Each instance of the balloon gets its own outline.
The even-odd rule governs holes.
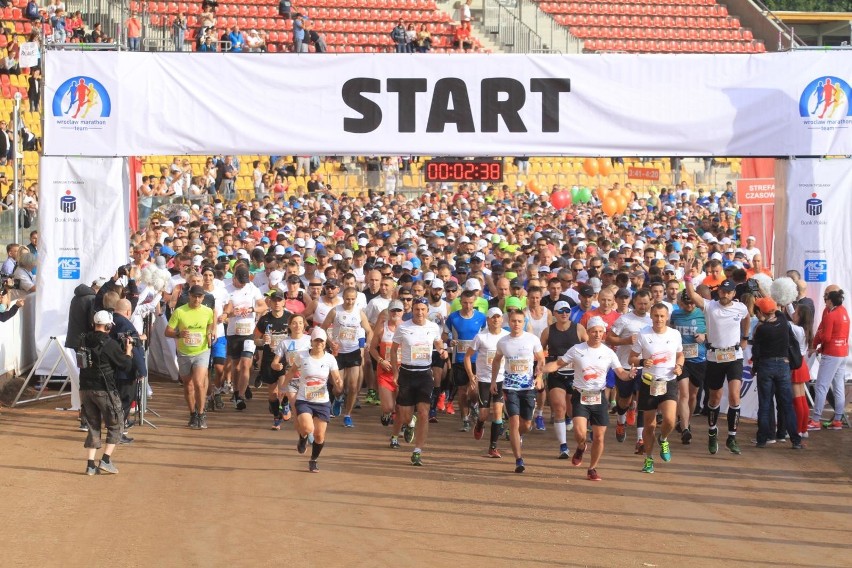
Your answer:
[[[591,199],[591,192],[588,188],[584,187],[579,190],[577,197],[574,200],[575,202],[584,204],[589,202]]]
[[[633,195],[632,191],[628,188],[626,187],[622,187],[620,191],[621,195],[626,199],[628,203],[632,200]]]
[[[577,202],[577,197],[579,193],[580,189],[579,186],[573,186],[570,193],[571,198],[573,202]]]
[[[586,173],[590,176],[594,176],[598,175],[598,162],[593,158],[586,158],[583,163],[583,168]]]
[[[608,196],[603,200],[602,209],[604,214],[610,217],[614,216],[617,211],[617,203],[615,197]]]
[[[623,214],[627,207],[628,203],[627,199],[621,194],[614,197],[617,206],[616,211],[617,209],[618,214]]]
[[[606,158],[598,158],[597,162],[598,164],[598,168],[600,175],[609,176],[612,172],[612,164],[610,159]]]
[[[571,197],[569,193],[565,190],[561,190],[551,194],[550,201],[554,208],[560,210],[565,208],[571,205]]]
[[[596,191],[596,194],[599,200],[599,201],[603,202],[605,198],[606,198],[608,194],[608,190],[603,186],[599,186]]]
[[[536,195],[540,195],[542,193],[542,189],[537,180],[533,178],[527,182],[527,189]]]

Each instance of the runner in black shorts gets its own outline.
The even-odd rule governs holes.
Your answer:
[[[284,417],[281,410],[281,400],[283,393],[279,391],[279,380],[286,374],[284,370],[274,371],[271,367],[275,354],[275,349],[279,342],[287,338],[289,330],[289,323],[291,314],[284,309],[285,294],[281,290],[275,289],[267,295],[271,310],[259,319],[254,334],[255,343],[261,350],[261,357],[259,378],[268,388],[269,413],[273,415],[273,424],[272,429],[279,430]]]

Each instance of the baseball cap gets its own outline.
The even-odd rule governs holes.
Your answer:
[[[189,295],[192,296],[204,296],[206,293],[202,286],[198,285],[193,285],[189,290]]]
[[[304,262],[307,264],[311,264],[314,265],[318,264],[318,262],[317,258],[313,256],[310,256],[306,258]]]
[[[774,313],[778,308],[777,304],[772,298],[765,297],[755,300],[755,304],[763,313],[768,314]]]
[[[600,292],[602,288],[602,284],[601,280],[596,277],[594,277],[589,279],[588,284],[593,290],[596,294]]]
[[[399,300],[392,300],[389,304],[388,309],[389,311],[393,311],[397,310],[399,311],[403,311],[404,309],[403,303]]]
[[[441,279],[436,278],[432,280],[431,284],[431,288],[434,289],[443,289],[444,285]]]
[[[482,289],[479,280],[475,279],[471,279],[467,281],[466,280],[464,288],[469,291],[471,290],[475,291],[479,291]]]
[[[593,297],[595,292],[594,293],[594,289],[590,286],[586,284],[587,285],[580,286],[578,290],[579,295],[586,297]]]
[[[563,300],[559,300],[554,306],[552,311],[557,312],[561,310],[570,310],[570,304]]]
[[[511,280],[510,285],[511,288],[518,288],[522,289],[523,287],[523,283],[519,278],[515,278]]]
[[[731,279],[725,279],[719,287],[719,291],[720,290],[728,292],[736,291],[736,285]]]
[[[491,307],[487,312],[487,317],[490,318],[498,315],[502,317],[502,311],[497,307]]]
[[[631,294],[629,290],[625,288],[619,288],[615,295],[616,298],[630,298]]]
[[[327,334],[325,330],[318,326],[313,329],[311,333],[311,340],[322,339],[320,340],[327,341]]]
[[[601,327],[605,330],[607,329],[607,325],[603,318],[599,316],[592,316],[588,321],[586,325],[586,330],[590,329],[594,327]]]
[[[454,291],[458,290],[459,287],[457,282],[453,280],[449,280],[444,286],[445,291]]]
[[[401,264],[402,270],[408,270],[410,271],[414,269],[413,263],[409,261],[406,261]]]
[[[270,299],[284,300],[285,296],[283,292],[279,289],[278,288],[274,288],[267,294]]]
[[[511,296],[505,299],[505,309],[507,310],[514,309],[519,310],[523,310],[523,303],[519,297]]]
[[[97,312],[94,316],[94,324],[99,325],[109,325],[113,324],[112,314],[106,310],[102,310]]]

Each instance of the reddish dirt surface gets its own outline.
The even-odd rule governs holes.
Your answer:
[[[339,420],[332,422],[318,475],[307,473],[307,457],[297,455],[292,424],[273,432],[263,395],[255,397],[244,414],[230,408],[210,415],[208,431],[188,431],[180,390],[172,383],[157,383],[151,405],[162,417],[149,416],[160,429],[137,426],[130,431],[136,443],[118,448],[114,456],[120,475],[85,477],[83,438],[71,413],[54,411],[55,401],[3,412],[0,420],[0,496],[4,545],[0,563],[6,566],[258,566],[305,561],[318,566],[677,566],[849,566],[852,513],[850,431],[812,433],[806,450],[798,453],[781,443],[759,451],[749,444],[756,428],[750,423],[741,428],[742,455],[706,453],[706,425],[699,420],[691,447],[673,443],[673,462],[658,463],[655,475],[642,474],[631,443],[618,444],[610,427],[599,483],[585,481],[585,470],[556,459],[553,429],[529,434],[525,442],[526,474],[515,475],[508,442],[500,442],[506,457],[499,461],[480,457],[488,444],[458,431],[458,418],[444,416],[432,429],[422,468],[408,466],[409,449],[390,450],[375,406],[355,412],[356,429],[344,430]],[[635,440],[635,430],[628,429],[628,442]]]

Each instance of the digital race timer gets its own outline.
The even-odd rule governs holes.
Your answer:
[[[426,182],[503,182],[503,160],[485,159],[466,160],[454,158],[436,158],[426,161],[423,170]]]

